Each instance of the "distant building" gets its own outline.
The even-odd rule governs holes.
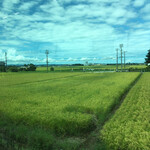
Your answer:
[[[0,72],[5,72],[6,71],[5,62],[4,61],[0,61]]]

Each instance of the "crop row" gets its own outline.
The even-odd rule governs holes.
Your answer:
[[[150,116],[149,118],[150,112],[150,74],[148,73],[144,73],[141,78],[138,82],[131,90],[125,99],[123,103],[112,118],[112,119],[107,122],[103,128],[101,132],[101,138],[105,144],[106,145],[108,146],[107,149],[114,149],[119,150],[117,149],[124,150],[149,150],[150,148]]]
[[[127,90],[132,82],[138,77],[139,73],[110,73],[96,74],[86,73],[79,74],[69,73],[65,73],[57,74],[59,73],[46,74],[45,76],[40,73],[21,73],[19,74],[12,74],[4,76],[3,82],[4,80],[3,86],[0,86],[0,92],[1,90],[0,99],[0,122],[5,134],[9,137],[18,140],[19,139],[24,138],[21,142],[29,143],[27,141],[31,139],[31,137],[26,136],[27,131],[23,129],[25,125],[26,129],[30,128],[34,128],[38,130],[44,130],[42,135],[36,137],[42,138],[40,136],[46,135],[45,130],[51,133],[54,133],[58,135],[80,135],[91,132],[96,127],[97,123],[102,123],[114,105],[118,103],[122,94]],[[6,126],[12,123],[15,127],[12,132],[12,126]],[[33,134],[33,140],[36,140],[33,132]],[[19,133],[23,133],[20,135]]]
[[[134,81],[138,74],[135,73],[131,74],[103,74],[99,75],[95,74],[94,75],[88,74],[82,76],[78,76],[68,79],[63,79],[48,81],[43,83],[39,82],[34,84],[17,85],[12,87],[4,87],[0,90],[2,91],[1,98],[2,98],[1,103],[0,110],[10,116],[13,120],[21,122],[23,121],[27,123],[33,125],[37,123],[44,127],[53,129],[58,132],[71,134],[78,133],[85,131],[86,132],[92,130],[92,126],[94,127],[95,121],[94,123],[95,118],[93,114],[97,117],[99,121],[103,121],[103,120],[111,108],[114,104],[118,103],[120,97],[128,87],[130,83]],[[126,81],[121,80],[126,77]]]

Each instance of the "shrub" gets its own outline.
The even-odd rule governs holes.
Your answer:
[[[17,66],[11,66],[10,68],[9,66],[9,71],[14,72],[18,72],[19,70]]]
[[[52,67],[51,66],[50,71],[54,71],[54,67]]]

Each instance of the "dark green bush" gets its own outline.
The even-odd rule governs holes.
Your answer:
[[[10,66],[8,70],[12,72],[18,72],[19,70],[17,66],[11,66],[11,68]]]
[[[5,66],[0,66],[0,72],[6,72],[6,70]]]
[[[54,71],[54,67],[52,67],[51,66],[50,71]]]
[[[28,71],[36,71],[36,66],[33,64],[29,64],[27,70]]]

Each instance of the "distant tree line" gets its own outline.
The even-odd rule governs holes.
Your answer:
[[[70,66],[85,66],[82,64],[73,64]]]

